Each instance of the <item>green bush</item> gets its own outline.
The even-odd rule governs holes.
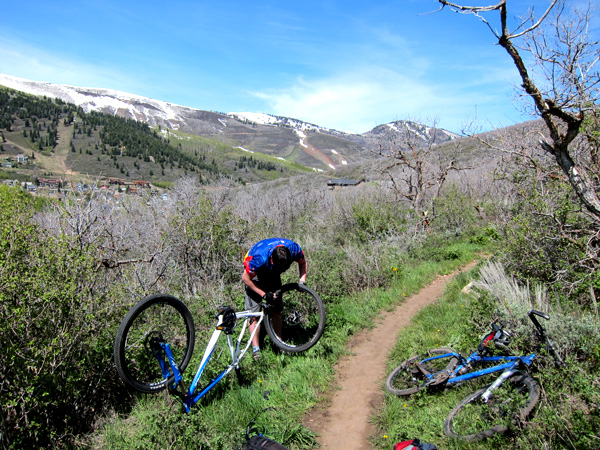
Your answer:
[[[352,210],[355,225],[353,228],[353,237],[360,242],[363,243],[382,238],[391,233],[396,234],[400,234],[407,230],[406,222],[403,218],[399,217],[397,204],[392,205],[370,202],[363,202],[353,205]]]
[[[110,363],[110,359],[113,327],[106,325],[117,322],[110,302],[103,298],[93,296],[92,275],[95,261],[79,251],[79,247],[70,238],[59,235],[45,235],[32,219],[35,209],[33,198],[17,190],[0,187],[0,340],[3,344],[0,354],[0,366],[3,380],[0,384],[0,402],[2,406],[2,430],[0,444],[3,448],[29,448],[54,447],[68,442],[73,434],[87,429],[95,414],[94,409],[100,409],[106,400],[96,396]]]
[[[476,207],[480,203],[473,198],[463,194],[459,190],[458,186],[451,184],[443,191],[442,195],[436,198],[433,203],[433,211],[431,223],[432,228],[438,232],[447,232],[459,234],[467,232],[478,225],[480,221]]]
[[[543,324],[569,364],[564,368],[556,367],[553,360],[533,337],[533,326],[527,316],[527,311],[533,307],[540,309],[550,307],[548,303],[539,304],[538,295],[506,278],[506,274],[495,271],[486,275],[489,289],[480,290],[481,286],[474,282],[481,279],[473,274],[464,274],[451,282],[443,299],[421,310],[409,326],[401,331],[397,344],[390,356],[389,372],[402,361],[429,348],[448,346],[465,355],[474,350],[484,334],[491,330],[490,323],[499,319],[513,334],[510,346],[510,353],[536,353],[537,357],[530,370],[542,389],[542,396],[532,418],[512,432],[479,442],[469,443],[449,439],[442,433],[443,421],[456,404],[479,387],[491,382],[494,378],[490,376],[439,391],[425,391],[409,397],[397,397],[387,393],[384,406],[375,419],[380,428],[374,443],[376,448],[387,449],[390,443],[416,437],[428,442],[434,442],[440,450],[460,449],[477,450],[504,448],[527,450],[534,448],[567,448],[590,450],[598,448],[597,439],[600,424],[598,380],[600,342],[597,324],[593,317],[573,314],[562,315],[554,309],[550,311],[551,320]],[[479,295],[467,294],[462,288],[471,280]],[[578,348],[578,342],[584,340],[584,345]]]

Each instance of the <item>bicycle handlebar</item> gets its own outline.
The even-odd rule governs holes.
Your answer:
[[[533,315],[537,315],[544,318],[544,319],[549,320],[550,318],[550,316],[540,311],[531,309],[528,314],[531,318]]]
[[[550,352],[553,356],[557,365],[561,366],[565,366],[566,364],[559,354],[557,349],[554,343],[550,340],[546,334],[544,329],[535,316],[539,316],[549,321],[550,316],[540,311],[531,309],[528,313],[528,315],[533,323],[537,329],[540,337],[545,340],[546,345],[547,345]]]
[[[546,338],[545,331],[544,329],[535,316],[539,316],[547,320],[551,318],[546,314],[540,311],[531,309],[528,313],[528,315],[531,320],[544,339]]]

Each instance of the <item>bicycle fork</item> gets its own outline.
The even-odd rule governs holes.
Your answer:
[[[169,343],[161,343],[160,345],[167,357],[170,366],[173,373],[174,377],[173,389],[176,389],[178,383],[182,381],[182,386],[183,385],[181,372],[180,371],[175,360],[175,358],[171,350]],[[164,379],[166,379],[171,375],[169,371],[168,367],[165,361],[160,352],[157,352],[156,356],[159,362],[161,368],[162,374]]]
[[[532,361],[536,356],[533,354],[526,357],[523,357],[516,360],[508,367],[502,373],[486,390],[480,397],[484,403],[488,402],[492,394],[492,392],[502,385],[503,382],[514,375],[520,372],[517,366],[522,363],[528,366],[531,365]]]
[[[520,371],[513,369],[508,369],[501,374],[487,389],[480,397],[484,403],[487,403],[494,390],[496,389],[507,379]]]

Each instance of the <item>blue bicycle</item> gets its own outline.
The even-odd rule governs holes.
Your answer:
[[[450,348],[438,348],[429,350],[427,356],[415,356],[404,362],[390,373],[384,385],[390,393],[400,396],[408,396],[428,388],[443,388],[494,373],[501,372],[500,376],[491,384],[473,393],[460,402],[450,413],[444,422],[444,432],[447,436],[472,442],[490,437],[497,433],[503,433],[526,419],[532,412],[540,398],[540,386],[526,371],[536,357],[535,354],[518,356],[510,355],[495,356],[491,354],[490,343],[499,348],[506,348],[511,334],[495,321],[492,325],[492,331],[485,336],[479,345],[477,351],[466,357]],[[535,334],[554,358],[557,364],[563,366],[564,362],[558,353],[554,344],[549,338],[537,318],[550,319],[548,315],[536,310],[532,310],[527,313],[535,328]],[[484,368],[473,371],[476,365]]]
[[[278,301],[274,304],[261,303],[258,310],[237,311],[227,306],[219,307],[216,314],[217,321],[189,388],[184,384],[183,373],[191,360],[195,344],[195,327],[191,313],[184,303],[171,295],[159,294],[146,297],[133,306],[121,323],[114,342],[114,359],[117,372],[126,385],[140,392],[153,393],[168,388],[172,394],[180,397],[186,412],[233,370],[239,375],[241,360],[248,351],[259,325],[263,324],[272,342],[279,350],[290,353],[303,352],[315,345],[322,335],[325,327],[325,307],[319,296],[304,284],[291,283],[283,286],[277,293]],[[249,333],[250,320],[256,320],[257,326]]]

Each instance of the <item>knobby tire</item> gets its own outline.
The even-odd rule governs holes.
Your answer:
[[[264,322],[266,331],[274,345],[285,352],[296,353],[306,351],[315,345],[321,337],[325,328],[326,316],[324,304],[318,295],[304,284],[291,283],[283,286],[280,291],[281,302],[279,310],[267,309]]]
[[[124,383],[135,390],[146,393],[153,393],[164,389],[173,383],[174,375],[164,378],[155,352],[160,350],[158,344],[162,342],[168,342],[173,353],[181,374],[185,370],[192,356],[195,340],[195,330],[192,315],[183,302],[173,296],[162,294],[157,294],[146,297],[133,306],[121,323],[114,342],[114,359],[117,371]],[[166,356],[162,351],[164,360],[168,366]]]
[[[498,433],[504,433],[511,429],[518,429],[524,420],[528,418],[533,411],[540,398],[540,388],[537,382],[529,375],[516,374],[504,381],[498,389],[494,390],[488,402],[484,403],[480,398],[487,388],[487,386],[471,394],[457,405],[450,413],[444,423],[444,432],[446,436],[470,442],[474,442],[489,438]]]

